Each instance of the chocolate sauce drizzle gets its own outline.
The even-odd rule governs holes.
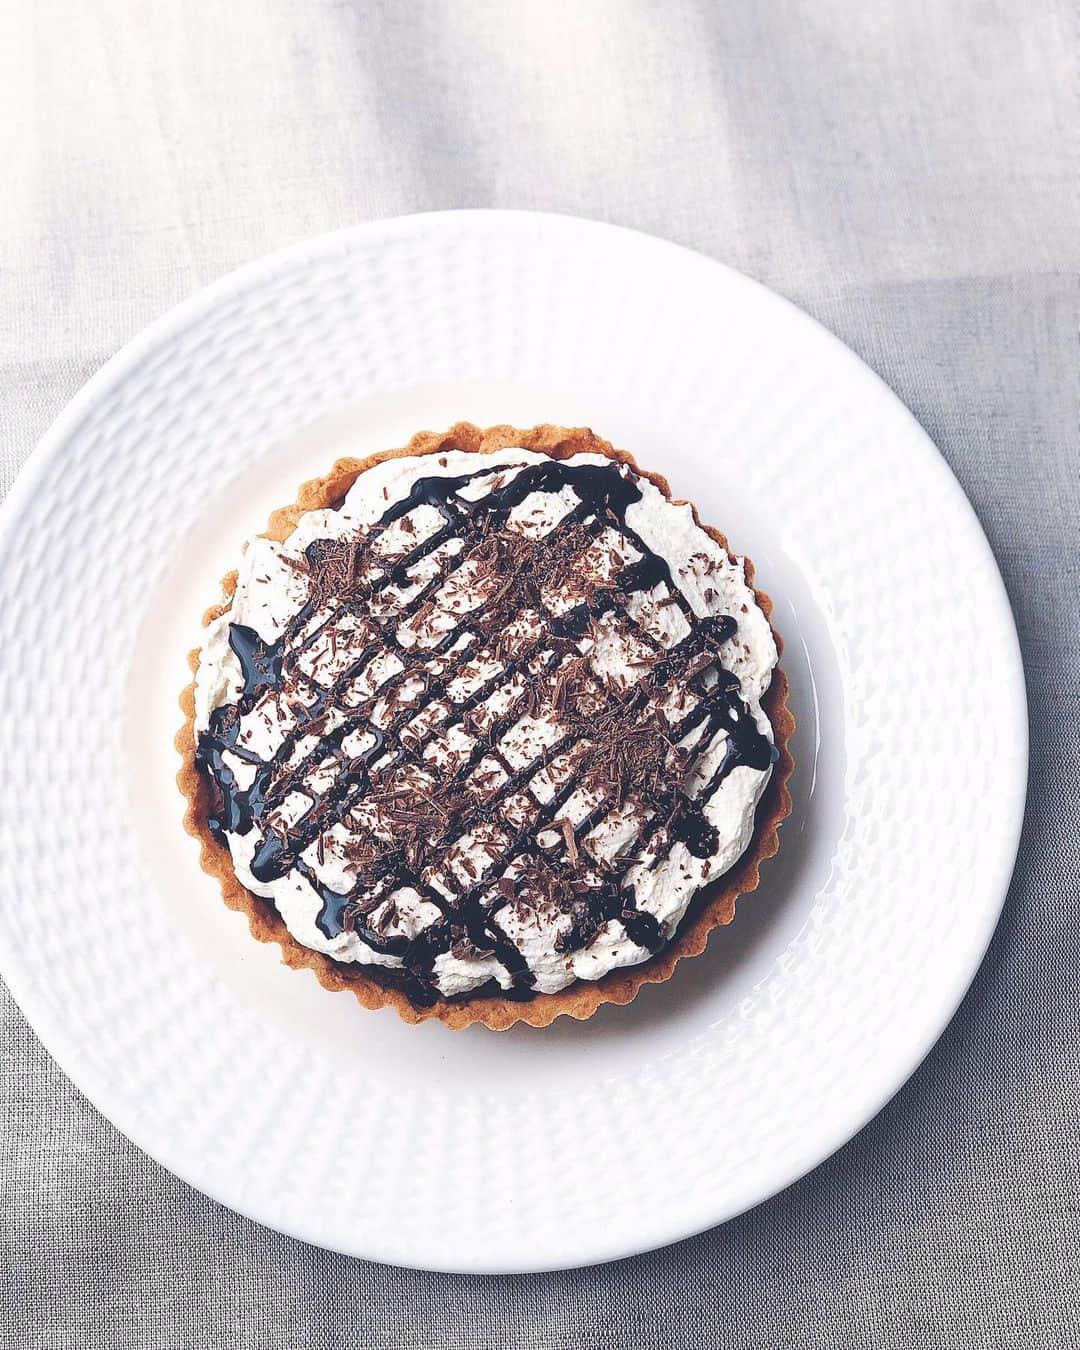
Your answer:
[[[538,894],[569,916],[557,945],[568,952],[587,946],[608,920],[619,919],[633,942],[654,952],[669,938],[621,880],[637,862],[655,868],[678,842],[698,859],[714,855],[719,840],[702,807],[736,765],[766,770],[777,756],[740,696],[738,680],[720,664],[720,650],[737,632],[733,617],[697,618],[667,566],[626,522],[627,508],[642,496],[632,473],[622,466],[551,461],[527,466],[486,466],[469,474],[424,476],[372,526],[351,538],[316,540],[305,552],[310,597],[274,644],[243,624],[231,624],[229,640],[244,675],[239,700],[216,708],[197,744],[197,764],[210,782],[209,829],[218,840],[258,831],[250,872],[262,883],[298,873],[322,900],[316,923],[328,938],[353,930],[376,952],[402,959],[394,977],[421,1006],[440,998],[434,967],[440,954],[494,955],[512,978],[512,993],[528,998],[535,976],[498,920],[505,907],[534,904]],[[630,684],[601,680],[588,665],[589,637],[606,617],[648,652],[642,677]],[[439,607],[439,592],[467,564],[485,597],[431,644],[402,637],[410,625]],[[296,721],[273,756],[265,761],[242,744],[241,724],[268,697],[283,700]],[[538,541],[507,525],[509,514],[533,493],[556,493],[571,488],[578,504]],[[689,630],[667,649],[627,611],[630,597],[663,586]],[[631,805],[641,820],[631,851],[609,861],[588,851],[588,837],[606,817]],[[331,890],[316,874],[328,830],[344,822],[356,881],[347,894]],[[517,768],[499,743],[528,714],[554,722],[564,734]],[[391,932],[395,892],[408,886],[437,907],[441,916],[412,939]],[[336,651],[344,620],[355,623],[347,665],[327,684],[299,664],[320,640]],[[379,541],[395,523],[415,535],[408,518],[419,507],[434,508],[443,523],[395,557],[378,550]],[[583,557],[613,529],[638,557],[629,563],[620,554],[606,579],[584,579]],[[487,830],[489,866],[465,864],[468,882],[444,865],[454,840]],[[473,744],[456,768],[438,773],[424,752],[451,728],[467,732]],[[726,737],[722,759],[692,797],[682,788],[720,732]],[[451,686],[479,659],[495,655],[498,670],[466,696],[455,698]],[[544,602],[545,589],[557,578],[572,579],[585,598],[556,614]],[[656,698],[679,685],[696,700],[673,724],[655,709]],[[559,813],[585,783],[599,800],[576,826]],[[392,826],[389,840],[356,822],[355,811],[376,802]],[[529,787],[557,765],[568,773],[544,802]],[[283,824],[282,807],[297,792],[309,803],[293,824]],[[525,638],[507,642],[506,629],[525,614],[536,619]],[[497,716],[485,704],[508,686],[520,690]],[[413,570],[436,553],[437,571],[422,585]],[[254,778],[242,789],[228,758],[252,767]],[[396,657],[397,672],[379,682],[376,662]],[[497,765],[495,789],[484,789],[485,765]],[[446,712],[424,731],[415,726],[432,710]],[[474,489],[494,474],[495,485],[477,497]],[[360,734],[364,748],[353,754],[345,746]]]

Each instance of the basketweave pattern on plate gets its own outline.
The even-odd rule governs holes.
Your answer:
[[[483,1227],[483,1242],[558,1252],[568,1230],[617,1225],[645,1209],[668,1210],[672,1176],[693,1175],[695,1196],[682,1209],[687,1232],[744,1203],[740,1178],[754,1157],[799,1163],[801,1120],[829,1110],[838,1093],[873,1103],[879,1047],[934,977],[936,952],[971,940],[976,919],[965,905],[997,864],[979,842],[1012,829],[1011,809],[983,785],[1018,761],[1015,741],[994,732],[999,688],[1013,678],[1013,646],[954,597],[1001,588],[991,557],[959,488],[885,390],[807,321],[777,325],[778,302],[741,279],[664,245],[655,272],[636,266],[637,239],[572,221],[467,217],[345,234],[294,252],[229,285],[152,339],[65,422],[62,446],[38,465],[0,540],[0,730],[5,819],[18,819],[1,860],[0,933],[21,990],[76,1043],[87,1078],[129,1103],[123,1127],[141,1141],[162,1130],[184,1141],[169,1163],[244,1209],[259,1178],[278,1182],[257,1217],[322,1241],[352,1231],[357,1249],[391,1260],[440,1226],[444,1255]],[[387,1093],[287,1044],[176,945],[125,822],[120,714],[130,649],[145,601],[179,537],[223,484],[270,445],[336,407],[381,389],[484,378],[546,382],[688,411],[672,435],[706,427],[716,406],[746,428],[738,459],[746,490],[785,522],[827,620],[844,681],[845,825],[809,922],[748,999],[680,1050],[568,1096],[476,1094],[467,1083]],[[376,1172],[327,1171],[314,1135],[380,1155]],[[718,362],[716,332],[730,303],[741,327]],[[483,1171],[486,1187],[513,1202],[489,1207],[463,1181]],[[649,1137],[620,1128],[629,1110],[653,1120]],[[928,792],[947,758],[951,793]],[[847,377],[864,379],[859,407],[849,400]],[[513,1140],[529,1139],[529,1166],[521,1168]],[[73,931],[79,943],[58,951],[58,937]]]

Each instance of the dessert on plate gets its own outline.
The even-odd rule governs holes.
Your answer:
[[[187,720],[178,737],[187,828],[202,841],[202,862],[260,940],[278,942],[288,966],[312,969],[324,987],[352,991],[365,1007],[392,1006],[409,1022],[435,1017],[452,1026],[546,1025],[562,1013],[585,1018],[604,1002],[627,1003],[646,982],[663,980],[734,914],[735,898],[757,886],[760,861],[774,853],[789,797],[791,719],[768,597],[752,588],[753,569],[659,479],[589,431],[554,427],[481,429],[462,423],[443,435],[423,433],[402,450],[338,462],[251,541],[213,610],[182,701]]]

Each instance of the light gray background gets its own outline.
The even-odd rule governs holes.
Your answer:
[[[0,1347],[439,1347],[447,1350],[830,1346],[1067,1346],[1080,1334],[1080,1000],[1076,921],[1080,760],[1080,461],[1077,432],[1076,8],[1063,0],[821,0],[800,4],[747,0],[352,3],[348,0],[57,0],[0,5],[0,490],[71,395],[116,348],[173,303],[245,260],[313,233],[389,214],[459,206],[543,207],[655,231],[737,266],[801,304],[852,346],[913,408],[972,498],[1004,572],[1023,640],[1033,719],[1029,812],[1015,881],[991,952],[958,1016],[914,1079],[860,1136],[810,1177],[742,1219],[666,1251],[590,1271],[505,1280],[423,1275],[331,1256],[257,1227],[193,1192],[128,1145],[57,1071],[9,999],[0,1005]]]

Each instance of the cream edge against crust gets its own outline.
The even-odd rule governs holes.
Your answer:
[[[308,582],[287,560],[299,560],[313,540],[342,537],[375,523],[389,506],[407,497],[416,478],[433,472],[430,455],[385,459],[359,475],[339,508],[306,512],[283,544],[258,535],[247,544],[229,607],[208,626],[200,654],[194,689],[196,737],[207,728],[212,710],[238,699],[243,685],[240,663],[229,642],[230,624],[241,622],[272,643],[308,599]],[[739,627],[724,648],[724,667],[739,680],[740,692],[762,734],[772,743],[773,733],[761,704],[778,658],[772,629],[745,577],[742,558],[731,559],[718,542],[694,521],[690,504],[672,502],[647,478],[634,476],[642,497],[627,508],[625,521],[668,566],[697,618],[732,615]],[[751,842],[756,808],[773,770],[737,765],[720,783],[703,808],[720,841],[716,853],[703,860],[678,842],[653,871],[639,863],[625,874],[624,883],[634,885],[638,908],[654,916],[669,941],[696,893],[732,868]],[[537,993],[555,993],[577,980],[595,980],[614,969],[645,962],[652,953],[631,940],[618,919],[609,920],[586,948],[566,953],[555,945],[565,916],[535,913],[526,918],[501,910],[500,925],[521,952],[533,974]],[[327,938],[314,922],[322,903],[307,881],[294,871],[264,884],[249,871],[258,832],[225,835],[237,879],[255,894],[271,901],[296,941],[341,963],[400,967],[402,958],[376,952],[354,931]],[[510,975],[494,956],[460,957],[448,951],[438,958],[434,977],[443,996],[463,995],[493,980],[506,989]],[[507,524],[526,533],[545,534],[577,503],[571,488],[555,493],[533,493],[512,512]],[[440,917],[438,909],[413,890],[394,893],[396,915],[382,932],[411,939]],[[314,844],[303,857],[324,885],[344,892],[354,884],[345,856],[334,847],[334,831],[328,831],[321,854]],[[244,746],[264,758],[274,753],[290,726],[287,711],[269,720],[252,711],[242,721]],[[596,675],[634,681],[638,676],[625,642],[612,636],[587,648]],[[648,624],[666,646],[678,640],[681,611],[635,596],[635,603],[649,607]],[[618,814],[600,824],[589,840],[598,850],[616,852],[637,829]],[[517,469],[546,460],[542,453],[510,447],[484,456],[486,467],[504,466],[508,480]],[[722,731],[695,766],[690,785],[704,785],[723,755],[725,736]],[[438,473],[474,473],[477,456],[465,450],[440,454]],[[442,521],[434,509],[421,506],[409,513],[418,543]],[[576,822],[590,813],[590,800],[572,798],[563,812]],[[567,463],[608,465],[612,462],[599,454],[574,454]],[[240,781],[254,770],[236,759],[231,767]],[[482,866],[488,860],[481,848],[472,859]],[[528,734],[544,736],[543,727],[532,726]]]

